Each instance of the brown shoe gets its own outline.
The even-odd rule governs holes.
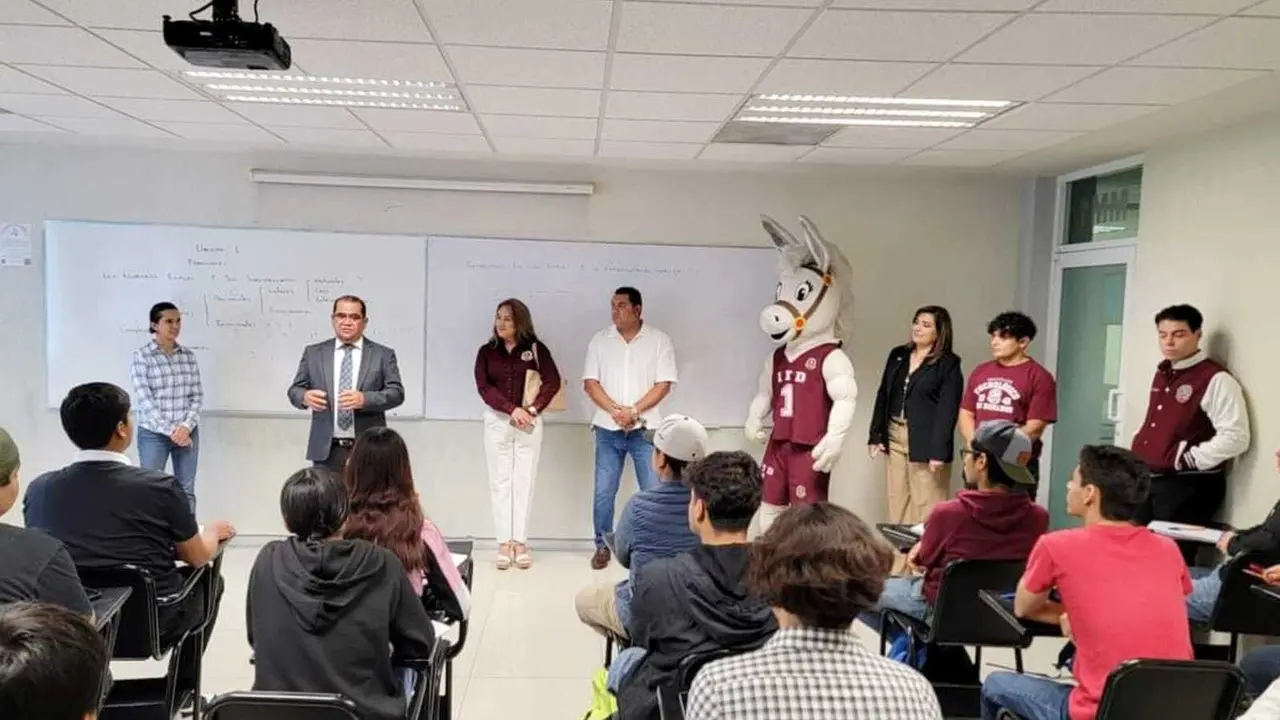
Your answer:
[[[595,570],[601,570],[607,567],[611,558],[611,551],[606,547],[598,547],[591,559],[591,567]]]

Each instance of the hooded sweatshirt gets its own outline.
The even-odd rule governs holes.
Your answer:
[[[643,660],[622,682],[618,693],[619,717],[623,720],[656,720],[659,716],[656,700],[656,688],[674,681],[679,663],[689,655],[724,648],[751,650],[761,647],[777,629],[776,620],[767,604],[747,594],[743,581],[747,565],[747,544],[716,546],[703,545],[677,556],[652,561],[637,572],[632,603],[632,641],[648,652]]]
[[[935,604],[942,573],[949,563],[961,559],[1025,560],[1039,537],[1047,531],[1049,519],[1047,511],[1035,503],[1025,492],[1015,489],[1008,492],[961,491],[956,498],[936,505],[927,519],[916,562],[926,573],[923,591],[925,599],[930,606]]]
[[[250,576],[247,597],[247,637],[255,652],[255,690],[340,693],[354,701],[363,717],[373,720],[402,720],[407,706],[401,684],[392,668],[392,658],[429,658],[434,641],[433,627],[399,560],[390,551],[361,540],[304,541],[292,538],[268,543],[259,553]]]

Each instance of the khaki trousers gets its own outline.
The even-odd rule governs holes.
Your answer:
[[[603,635],[627,638],[628,634],[621,621],[617,611],[615,588],[617,583],[605,583],[590,586],[579,592],[575,599],[575,608],[579,617],[582,622]]]
[[[908,429],[906,423],[895,420],[890,422],[890,439],[887,466],[888,523],[915,524],[924,522],[934,505],[947,499],[949,494],[951,467],[949,463],[935,471],[931,471],[928,463],[909,462],[908,457]]]

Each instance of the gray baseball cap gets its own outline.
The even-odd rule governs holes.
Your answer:
[[[1017,483],[1028,485],[1037,484],[1028,467],[1034,448],[1033,441],[1013,422],[1006,420],[994,420],[981,423],[975,430],[972,442],[995,455],[1003,471]]]
[[[645,437],[661,452],[671,458],[686,462],[699,461],[707,455],[708,434],[704,426],[693,418],[683,415],[669,415],[662,420],[656,429],[646,431]]]

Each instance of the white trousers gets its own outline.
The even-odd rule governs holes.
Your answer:
[[[532,500],[542,439],[543,423],[540,418],[536,420],[532,432],[526,432],[511,425],[509,416],[486,409],[484,416],[484,440],[496,537],[498,543],[512,541],[524,544],[527,540],[527,523]]]

